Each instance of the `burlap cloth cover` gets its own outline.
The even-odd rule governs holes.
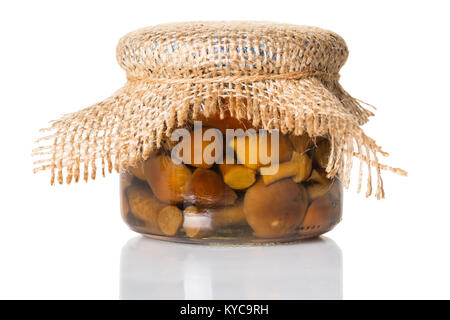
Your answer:
[[[38,156],[35,171],[51,169],[51,184],[56,180],[60,183],[79,180],[81,174],[86,182],[89,176],[95,179],[99,164],[103,173],[133,165],[138,161],[147,159],[153,149],[158,148],[174,129],[188,125],[202,114],[207,116],[219,109],[222,115],[227,107],[234,117],[250,119],[254,126],[267,129],[278,129],[283,133],[300,135],[305,132],[312,136],[329,136],[332,150],[326,170],[330,177],[337,174],[347,188],[354,157],[360,160],[358,192],[362,186],[363,166],[368,168],[366,196],[372,193],[371,167],[376,170],[376,198],[385,197],[380,172],[383,168],[405,175],[405,171],[379,164],[378,155],[388,156],[372,139],[365,135],[361,127],[373,113],[364,108],[340,86],[338,73],[348,56],[347,45],[339,35],[320,28],[262,22],[193,22],[158,25],[134,31],[121,38],[117,47],[117,61],[127,74],[127,83],[109,98],[77,112],[64,115],[59,119],[50,123],[50,134],[38,139],[39,146],[33,150],[34,156]],[[224,98],[231,102],[223,105]]]

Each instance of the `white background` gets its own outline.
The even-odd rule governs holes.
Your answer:
[[[377,106],[376,116],[363,128],[392,155],[384,161],[409,171],[408,179],[385,173],[386,200],[379,201],[356,194],[354,186],[345,194],[344,221],[327,235],[340,250],[342,261],[342,295],[344,299],[450,298],[450,198],[448,165],[449,161],[449,48],[448,34],[450,26],[446,1],[255,1],[129,1],[2,1],[0,5],[0,137],[1,141],[0,178],[0,298],[123,298],[124,264],[128,264],[126,243],[137,236],[121,221],[119,211],[118,178],[116,174],[85,184],[50,187],[48,173],[32,174],[31,150],[39,129],[63,113],[75,111],[107,97],[124,83],[125,75],[115,61],[115,46],[121,36],[134,29],[163,22],[190,20],[266,20],[323,27],[335,31],[344,37],[350,49],[349,59],[341,72],[341,83],[352,95]],[[301,244],[295,247],[279,246],[280,250],[302,250]],[[199,297],[215,297],[200,290]],[[155,254],[149,250],[144,255],[149,260]],[[263,275],[265,264],[263,258],[260,265]],[[205,246],[192,250],[208,250]]]

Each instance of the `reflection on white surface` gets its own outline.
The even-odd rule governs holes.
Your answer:
[[[137,237],[128,241],[122,249],[120,276],[120,299],[342,299],[342,252],[334,241],[324,237],[314,240],[297,243],[271,246],[211,246],[180,244]]]

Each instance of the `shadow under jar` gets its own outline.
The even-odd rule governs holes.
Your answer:
[[[315,237],[329,231],[342,219],[342,186],[338,178],[328,179],[325,172],[330,150],[329,140],[325,137],[310,138],[306,133],[300,136],[279,134],[276,140],[272,140],[271,133],[256,130],[250,134],[233,136],[230,140],[225,134],[226,129],[251,129],[251,124],[226,115],[222,120],[218,115],[203,119],[200,127],[193,127],[189,133],[190,144],[191,154],[183,150],[175,162],[172,150],[176,142],[167,144],[144,161],[121,172],[121,210],[123,219],[132,230],[149,237],[179,242],[200,243],[258,243],[283,242]],[[271,152],[278,150],[278,168],[269,174],[263,170],[272,163],[262,160],[260,149],[266,144],[267,159],[274,159]],[[220,138],[222,155],[212,152],[214,161],[206,160],[206,150]],[[220,134],[211,139],[196,140],[192,137],[203,137],[209,128]],[[270,149],[272,141],[277,141],[278,148]],[[196,153],[201,155],[199,160],[193,158]]]

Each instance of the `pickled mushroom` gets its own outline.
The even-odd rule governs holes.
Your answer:
[[[212,170],[201,168],[197,168],[192,175],[186,185],[185,194],[185,201],[202,206],[214,206],[232,204],[236,200],[237,196],[223,181],[219,174]]]
[[[209,236],[218,229],[231,226],[239,226],[246,225],[246,218],[245,218],[243,202],[232,206],[227,206],[216,208],[199,208],[195,206],[189,206],[184,211],[184,219],[183,228],[187,236],[191,238],[196,238]]]
[[[136,166],[121,172],[121,202],[123,219],[137,232],[195,239],[210,238],[220,241],[233,237],[245,239],[254,237],[265,238],[270,241],[319,235],[330,230],[341,218],[342,185],[337,177],[329,178],[322,165],[327,165],[330,142],[320,136],[316,141],[318,150],[313,149],[313,140],[306,134],[298,136],[279,135],[279,156],[278,171],[266,170],[270,167],[276,170],[274,159],[270,159],[271,135],[267,133],[262,133],[251,136],[236,136],[225,149],[232,152],[227,153],[223,163],[216,160],[215,164],[207,165],[203,162],[199,167],[193,168],[187,165],[174,163],[169,155],[155,154],[144,162],[136,162]],[[262,141],[267,141],[267,158],[259,154]],[[212,141],[207,142],[200,146],[206,153],[212,149],[205,149]],[[145,178],[142,182],[142,170]],[[253,165],[249,161],[257,161]]]
[[[183,215],[184,219],[183,220],[183,229],[187,237],[192,238],[199,238],[206,237],[212,235],[213,229],[211,222],[210,216],[207,214],[199,212],[198,208],[195,206],[189,206],[183,210]]]
[[[244,210],[246,217],[248,223],[254,231],[255,236],[262,237],[278,237],[286,235],[293,232],[303,221],[308,203],[308,196],[303,186],[297,184],[290,179],[283,179],[267,186],[264,184],[263,179],[259,179],[254,185],[247,190],[244,200]]]
[[[279,164],[278,170],[275,174],[267,175],[262,175],[263,180],[264,184],[268,185],[277,181],[285,178],[292,177],[293,181],[297,183],[301,182],[307,179],[311,173],[312,165],[311,159],[305,154],[301,154],[297,152],[294,152],[290,161],[284,162]]]
[[[310,157],[306,154],[301,154],[294,152],[293,155],[293,160],[295,156],[295,158],[300,164],[300,168],[301,168],[297,175],[294,176],[293,179],[294,182],[299,183],[304,181],[309,178],[310,175],[312,170],[312,161]]]
[[[209,208],[205,210],[210,214],[212,220],[212,224],[214,228],[219,228],[231,226],[243,225],[247,224],[245,215],[244,210],[244,206],[243,201],[239,201],[241,202],[235,204],[235,205],[216,208]]]
[[[172,204],[183,202],[184,198],[185,185],[190,178],[192,174],[188,167],[183,164],[175,164],[169,156],[161,155],[149,159],[144,164],[144,171],[147,181],[156,197],[161,201]]]
[[[161,231],[166,235],[172,236],[177,233],[181,225],[183,220],[183,216],[182,212],[178,207],[171,205],[165,207],[159,212],[158,217],[158,225]]]
[[[261,167],[270,165],[271,151],[271,134],[267,132],[266,147],[267,154],[261,158],[260,151],[260,134],[248,135],[239,136],[230,141],[229,146],[235,150],[237,158],[241,164],[243,164],[248,167],[255,170]],[[278,162],[281,163],[290,160],[292,155],[293,150],[292,145],[287,135],[279,134],[278,153]]]
[[[340,221],[342,212],[342,205],[340,200],[327,193],[316,199],[312,202],[308,209],[304,220],[299,228],[299,233],[305,235],[320,234],[327,231]]]
[[[225,185],[220,176],[215,172],[211,170],[201,168],[197,168],[194,172],[191,177],[186,186],[185,195],[185,201],[195,204],[208,205],[212,205],[218,202],[222,197],[224,193]]]
[[[127,190],[127,196],[130,210],[135,217],[144,221],[145,221],[145,226],[148,231],[152,233],[161,233],[158,223],[158,214],[166,205],[158,200],[152,193],[148,187],[138,184],[130,186]]]
[[[236,190],[241,190],[246,189],[252,185],[256,180],[255,176],[256,174],[255,170],[252,169],[239,164],[220,164],[219,168],[222,174],[223,180],[227,185]]]
[[[229,206],[234,204],[238,197],[236,193],[230,187],[226,186],[224,190],[223,197],[217,202],[215,206]]]

